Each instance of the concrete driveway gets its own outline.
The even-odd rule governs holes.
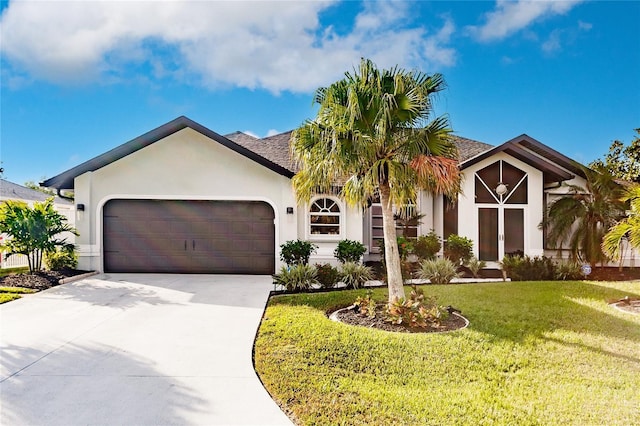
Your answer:
[[[252,344],[272,284],[270,276],[116,274],[99,275],[61,286],[0,306],[0,399],[0,425],[288,425],[292,424],[266,392],[253,370],[252,361]]]

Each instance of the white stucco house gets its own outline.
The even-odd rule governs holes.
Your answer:
[[[75,190],[76,224],[78,230],[79,268],[104,272],[172,272],[272,274],[279,268],[279,245],[289,240],[302,239],[314,242],[320,247],[312,262],[328,262],[338,241],[344,239],[362,241],[368,248],[367,258],[377,257],[377,241],[382,238],[380,208],[374,202],[368,210],[347,206],[343,200],[331,195],[314,197],[308,205],[297,205],[291,182],[296,170],[289,157],[289,132],[261,139],[239,132],[223,136],[185,117],[180,117],[46,181],[41,185],[60,190]],[[556,253],[546,250],[544,232],[538,227],[547,203],[564,191],[563,182],[585,185],[584,177],[578,163],[525,134],[497,146],[456,137],[464,180],[463,192],[455,203],[424,193],[420,195],[416,208],[425,217],[412,233],[420,235],[433,230],[444,238],[453,233],[473,239],[475,255],[492,265],[508,253],[521,252],[532,256]]]

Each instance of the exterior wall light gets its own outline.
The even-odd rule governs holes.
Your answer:
[[[286,209],[286,213],[289,214],[293,214],[294,212],[294,208],[292,207],[287,207]]]
[[[500,195],[501,196],[505,195],[508,191],[507,185],[503,183],[499,183],[496,187],[495,190],[496,194]]]
[[[76,207],[77,210],[80,211],[84,211],[85,209],[85,205],[83,204],[77,204]]]

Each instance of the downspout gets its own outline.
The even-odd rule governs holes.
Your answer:
[[[74,201],[74,198],[63,195],[62,190],[61,188],[56,188],[56,190],[57,196],[63,199],[65,199],[69,201]]]

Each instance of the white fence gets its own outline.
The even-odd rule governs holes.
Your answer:
[[[6,253],[2,253],[0,260],[0,268],[5,269],[5,268],[26,267],[28,266],[28,259],[26,255],[20,254],[14,254],[8,257],[8,259]]]

